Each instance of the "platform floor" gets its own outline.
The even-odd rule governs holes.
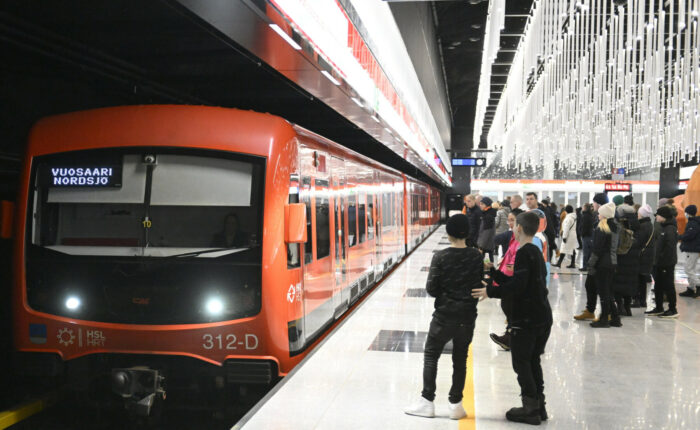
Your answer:
[[[497,300],[490,299],[480,303],[474,339],[472,343],[464,403],[470,417],[459,422],[447,419],[447,396],[451,375],[451,356],[444,353],[439,363],[436,405],[436,419],[407,416],[401,410],[420,395],[422,383],[423,344],[432,313],[433,299],[423,294],[427,272],[434,250],[449,246],[443,226],[430,237],[309,357],[235,428],[256,429],[489,429],[522,428],[526,425],[507,422],[504,416],[505,410],[519,403],[519,390],[508,353],[490,341],[489,332],[503,333],[505,320]],[[564,269],[553,275],[549,297],[554,314],[554,324],[543,362],[550,420],[542,425],[549,428],[569,429],[700,429],[700,299],[679,298],[679,320],[668,320],[643,316],[643,309],[633,309],[634,316],[623,318],[623,328],[591,329],[587,322],[575,322],[572,316],[582,310],[585,303],[584,276],[577,271]],[[680,271],[677,276],[677,288],[680,293],[687,284]]]

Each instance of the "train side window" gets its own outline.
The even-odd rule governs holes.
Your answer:
[[[313,258],[312,253],[312,225],[311,208],[310,191],[311,178],[306,176],[302,177],[300,194],[302,202],[306,205],[307,223],[307,241],[304,245],[304,260],[305,264],[311,263]]]
[[[301,251],[301,244],[297,243],[291,243],[287,245],[287,263],[288,269],[300,267],[301,261],[300,257]],[[289,197],[288,202],[291,203],[299,203],[299,197],[300,187],[298,174],[291,174],[290,179]],[[310,243],[310,236],[307,235],[307,237]],[[308,217],[308,209],[307,211],[307,219]]]
[[[351,193],[348,197],[348,240],[350,248],[358,244],[357,224],[357,197],[354,190],[351,190]]]
[[[328,181],[316,179],[315,182],[316,199],[315,197],[316,223],[316,259],[318,260],[330,255],[330,228],[329,209],[328,186]]]
[[[359,232],[358,230],[359,243],[365,242],[366,238],[366,211],[365,196],[361,194],[360,199],[358,206],[358,216]]]
[[[367,210],[366,214],[367,218],[367,240],[372,240],[374,237],[374,218],[373,216],[374,204],[373,202],[374,198],[372,194],[367,194]]]

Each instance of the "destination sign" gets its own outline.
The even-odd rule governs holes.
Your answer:
[[[461,166],[480,167],[484,167],[486,164],[486,158],[452,158],[452,166]]]
[[[605,183],[605,191],[614,191],[631,192],[632,187],[630,183]]]
[[[44,166],[42,173],[42,185],[52,187],[77,187],[100,188],[113,188],[122,186],[122,164],[106,163],[103,164],[59,165],[50,165]]]

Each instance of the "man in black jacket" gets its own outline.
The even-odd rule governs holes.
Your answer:
[[[457,214],[449,218],[446,227],[451,246],[438,252],[433,256],[426,286],[427,292],[435,298],[435,307],[424,351],[423,386],[422,395],[418,401],[403,411],[407,414],[434,418],[434,401],[436,388],[437,364],[446,343],[452,341],[453,376],[451,388],[449,392],[449,410],[450,418],[458,420],[467,416],[462,405],[462,393],[465,385],[467,352],[473,336],[474,326],[477,315],[477,299],[471,296],[472,289],[480,288],[484,270],[482,255],[476,248],[466,246],[465,241],[469,235],[470,225],[468,218],[463,214]]]
[[[544,394],[544,383],[540,357],[544,352],[553,321],[551,308],[547,297],[548,293],[546,286],[547,269],[541,251],[532,242],[539,226],[539,217],[533,212],[518,214],[514,231],[515,239],[521,244],[516,254],[514,265],[514,273],[511,277],[491,267],[491,277],[500,285],[472,290],[472,295],[479,298],[492,297],[508,297],[513,300],[510,321],[512,331],[511,342],[512,364],[520,386],[523,407],[510,409],[505,416],[510,421],[523,422],[536,425],[547,419]]]
[[[686,291],[678,295],[692,298],[700,297],[700,278],[696,269],[697,262],[700,255],[700,217],[696,216],[698,208],[694,205],[690,205],[685,208],[685,214],[688,220],[684,234],[680,236],[681,243],[680,250],[685,253],[684,269],[688,279],[688,286]]]
[[[478,239],[478,236],[480,229],[482,214],[481,210],[478,206],[475,195],[470,194],[465,197],[465,210],[462,212],[467,215],[469,223],[469,242],[476,244]]]
[[[544,233],[547,239],[548,244],[547,248],[548,256],[547,260],[551,262],[553,252],[556,248],[556,233],[555,226],[556,222],[555,217],[552,216],[549,205],[544,205],[537,202],[537,194],[533,192],[528,192],[526,195],[526,205],[528,210],[539,209],[544,213],[547,219],[547,224]]]
[[[581,222],[580,227],[583,252],[583,267],[579,270],[585,271],[591,255],[593,235],[594,225],[595,223],[593,210],[591,204],[585,203],[581,212]]]
[[[676,295],[674,269],[677,262],[677,253],[676,249],[678,238],[677,225],[673,210],[667,206],[660,206],[656,213],[656,219],[661,229],[658,238],[656,252],[654,274],[655,285],[654,289],[656,306],[652,310],[645,312],[646,315],[653,316],[658,316],[662,318],[677,318],[678,314],[676,305],[677,299]],[[663,307],[664,294],[668,298],[669,304],[669,309],[664,312]]]

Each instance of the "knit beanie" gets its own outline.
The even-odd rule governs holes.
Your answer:
[[[446,231],[448,235],[458,239],[466,239],[469,235],[469,221],[467,216],[463,214],[455,214],[448,219],[446,226]]]
[[[697,212],[697,207],[694,205],[690,205],[684,208],[685,212],[686,213],[691,216],[696,216]]]
[[[611,218],[614,216],[616,207],[614,203],[606,203],[599,208],[598,213],[605,218]]]
[[[623,199],[624,203],[630,205],[634,205],[634,200],[632,195],[625,195]]]
[[[667,221],[674,218],[673,210],[668,206],[662,206],[657,209],[656,215],[658,215],[662,217]]]
[[[480,202],[486,206],[491,206],[493,202],[491,198],[487,197],[483,197]]]
[[[624,201],[623,197],[620,195],[615,195],[613,199],[613,203],[617,206],[621,205]]]
[[[597,203],[602,206],[603,205],[609,202],[607,195],[604,193],[598,193],[594,196],[593,200],[596,204]]]
[[[639,213],[642,217],[646,217],[651,218],[653,214],[653,210],[649,204],[645,204],[645,205],[639,208]]]

